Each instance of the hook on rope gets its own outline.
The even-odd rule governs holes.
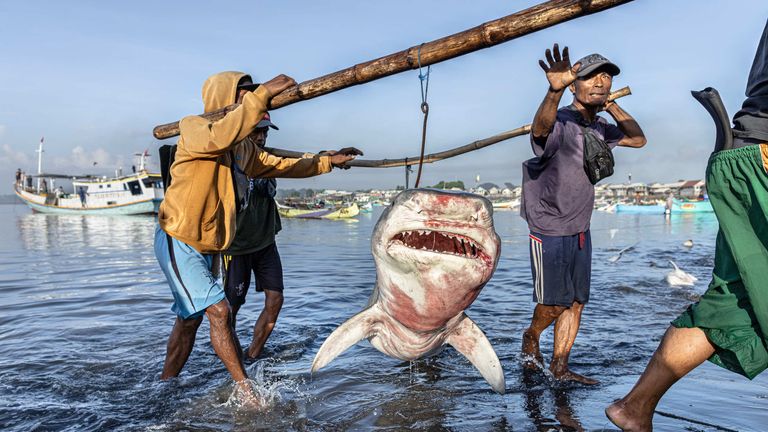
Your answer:
[[[427,101],[429,82],[429,78],[431,70],[431,66],[427,66],[426,74],[422,72],[421,57],[420,59],[421,50],[423,43],[419,46],[417,53],[417,59],[419,70],[419,76],[421,87],[421,95],[422,97],[421,110],[424,115],[423,122],[421,147],[418,170],[414,188],[419,188],[422,171],[424,158],[426,138],[426,132],[429,110],[429,106]]]

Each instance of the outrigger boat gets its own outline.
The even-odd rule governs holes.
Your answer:
[[[41,160],[38,165],[38,175],[29,175],[14,184],[14,193],[34,211],[42,213],[61,214],[88,214],[121,215],[149,214],[156,213],[164,196],[161,175],[148,172],[145,168],[145,160],[148,153],[136,154],[141,157],[138,171],[129,175],[117,174],[114,178],[101,177],[93,175],[72,175],[45,173],[40,172]],[[72,182],[72,192],[65,192],[62,186],[55,188],[54,183],[57,179]],[[42,155],[42,143],[38,152]]]
[[[361,212],[356,202],[352,204],[338,208],[303,209],[285,206],[278,204],[278,212],[282,217],[291,218],[331,219],[341,219],[352,218],[356,216]]]

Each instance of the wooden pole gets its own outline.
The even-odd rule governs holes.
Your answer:
[[[528,124],[515,129],[511,130],[458,147],[444,151],[424,156],[424,163],[431,163],[450,158],[476,150],[519,136],[529,134],[532,126]],[[358,159],[350,161],[346,165],[353,167],[378,168],[386,168],[415,165],[419,164],[419,156],[407,157],[409,158],[372,160]],[[296,158],[301,158],[305,153],[275,148],[267,148],[265,149],[276,156]],[[631,94],[630,87],[624,87],[608,95],[610,100],[614,100]]]
[[[360,64],[317,78],[300,83],[275,96],[271,101],[270,108],[274,110],[300,101],[310,99],[346,88],[419,67],[419,59],[422,66],[427,66],[499,44],[576,18],[605,10],[634,0],[551,0],[497,20],[488,22],[468,30],[408,48],[408,49]],[[166,139],[179,134],[179,121],[154,127],[153,133],[156,139]],[[217,120],[239,105],[233,104],[222,109],[200,115],[209,120]]]

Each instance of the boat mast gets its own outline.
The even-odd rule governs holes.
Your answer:
[[[39,143],[38,151],[37,149],[36,151],[38,154],[38,166],[37,175],[38,173],[37,182],[37,191],[38,195],[40,193],[41,183],[41,179],[40,175],[42,174],[42,155],[44,151],[43,149],[43,145],[44,137],[42,137]]]

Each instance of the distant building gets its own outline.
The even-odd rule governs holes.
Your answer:
[[[680,197],[691,198],[695,198],[702,197],[706,192],[706,183],[702,180],[691,180],[683,182],[679,189],[678,193]]]

